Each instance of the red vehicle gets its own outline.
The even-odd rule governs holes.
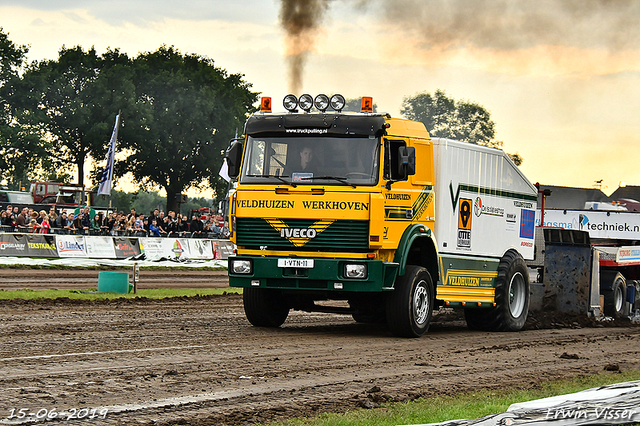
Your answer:
[[[63,204],[69,206],[92,205],[92,192],[86,189],[84,185],[72,184],[65,184],[54,182],[36,182],[31,185],[30,192],[33,198],[34,203],[39,204]]]

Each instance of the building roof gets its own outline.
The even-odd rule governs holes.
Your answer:
[[[626,186],[624,187],[620,187],[612,194],[610,198],[614,200],[623,199],[632,199],[640,202],[640,186]]]
[[[545,208],[560,209],[585,209],[585,203],[590,201],[595,202],[610,202],[613,198],[609,197],[599,189],[593,188],[575,188],[540,184],[540,190],[550,189],[551,194],[545,198]],[[538,207],[541,207],[541,193],[538,196]],[[640,192],[640,187],[638,187]]]
[[[640,211],[640,186],[626,186],[624,187],[620,187],[609,197],[613,200],[619,201],[626,206],[629,211]]]

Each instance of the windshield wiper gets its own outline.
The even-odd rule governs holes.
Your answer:
[[[245,175],[248,177],[256,177],[271,178],[275,178],[285,184],[290,185],[295,188],[297,185],[291,181],[287,181],[282,177],[288,177],[290,176],[286,176],[266,175]]]
[[[353,188],[357,188],[357,186],[353,183],[349,182],[348,178],[344,177],[336,176],[313,176],[308,178],[306,177],[303,179],[307,180],[307,179],[311,180],[320,179],[328,179],[335,180],[344,184],[352,186]]]

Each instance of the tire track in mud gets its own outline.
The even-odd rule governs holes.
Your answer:
[[[152,424],[235,425],[346,409],[439,394],[451,394],[483,388],[536,386],[541,380],[593,374],[614,361],[622,369],[640,368],[640,327],[540,329],[513,333],[490,333],[469,331],[454,317],[442,322],[436,314],[431,330],[420,339],[393,338],[385,327],[358,324],[346,316],[294,312],[281,329],[262,329],[249,326],[244,317],[241,296],[228,295],[158,301],[139,299],[99,303],[14,302],[0,303],[0,366],[0,424],[13,408],[54,409],[60,411],[84,407],[110,409],[106,419],[92,420],[95,424]],[[87,420],[55,420],[56,424],[78,424]],[[575,357],[561,358],[565,351]]]

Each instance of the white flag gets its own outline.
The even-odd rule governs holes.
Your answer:
[[[116,142],[118,131],[119,123],[119,119],[120,113],[116,117],[114,128],[111,136],[109,149],[107,155],[107,162],[102,174],[99,184],[97,194],[100,195],[110,195],[113,179],[113,174],[115,151]]]
[[[228,174],[228,167],[227,160],[225,157],[223,160],[223,163],[219,172],[219,174],[225,181],[230,182],[231,179],[229,175]]]

